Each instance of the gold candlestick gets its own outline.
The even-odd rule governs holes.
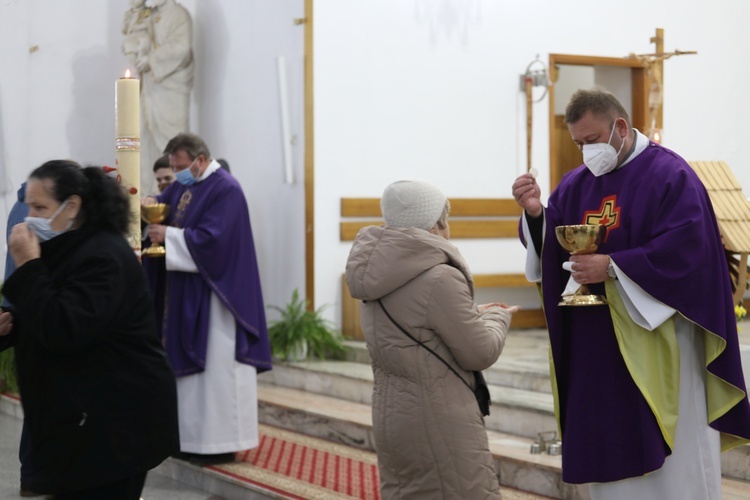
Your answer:
[[[115,144],[118,179],[128,194],[130,204],[131,220],[128,233],[128,240],[135,253],[140,257],[142,244],[140,220],[140,200],[141,196],[140,189],[140,80],[131,77],[128,69],[124,78],[119,78],[116,83],[116,139]]]

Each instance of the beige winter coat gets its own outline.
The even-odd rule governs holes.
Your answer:
[[[480,499],[501,497],[482,416],[473,393],[435,356],[411,340],[390,321],[378,304],[379,299],[396,322],[451,364],[464,380],[474,385],[472,371],[489,368],[500,356],[511,315],[499,306],[480,313],[473,299],[473,282],[466,264],[454,245],[443,238],[415,228],[370,227],[362,228],[354,243],[346,266],[346,279],[352,296],[362,300],[361,321],[374,372],[373,413],[374,433],[380,473],[381,492],[384,499]]]

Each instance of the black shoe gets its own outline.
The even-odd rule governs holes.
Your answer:
[[[235,453],[231,452],[232,453],[210,454],[201,454],[189,453],[188,462],[194,465],[203,466],[216,465],[235,462],[236,458]]]

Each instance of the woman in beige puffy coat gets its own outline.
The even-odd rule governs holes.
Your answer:
[[[501,354],[511,315],[519,308],[497,303],[478,306],[474,304],[472,276],[457,248],[449,242],[448,201],[438,188],[422,181],[400,181],[387,186],[380,204],[386,224],[382,227],[370,226],[362,229],[354,242],[346,267],[346,280],[352,296],[362,300],[361,321],[374,372],[373,412],[374,434],[380,474],[381,493],[384,499],[471,499],[500,498],[499,487],[482,415],[473,392],[446,365],[400,330],[388,317],[383,309],[408,333],[447,361],[462,379],[474,387],[473,372],[489,368]]]

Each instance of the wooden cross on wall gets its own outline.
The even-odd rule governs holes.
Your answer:
[[[693,54],[697,54],[697,51],[682,51],[676,50],[672,52],[664,52],[664,30],[661,28],[656,28],[656,35],[650,39],[650,42],[655,44],[655,52],[650,54],[637,54],[631,53],[629,57],[635,59],[640,60],[648,70],[650,84],[648,102],[649,100],[649,110],[647,122],[648,127],[646,134],[649,138],[655,142],[661,142],[661,133],[663,121],[663,61],[674,56]]]

